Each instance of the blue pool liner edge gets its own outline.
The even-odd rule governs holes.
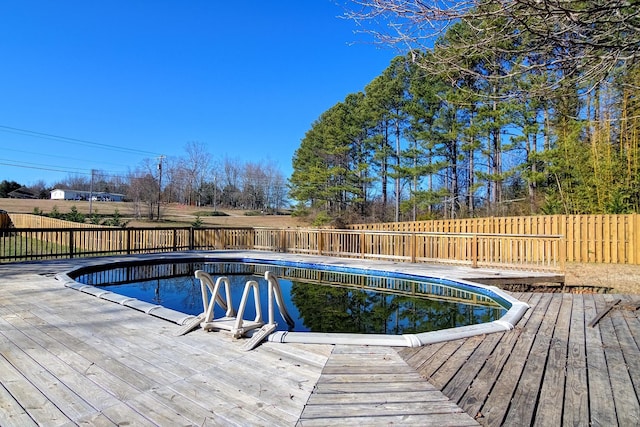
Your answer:
[[[415,334],[392,335],[372,334],[303,332],[276,331],[267,338],[269,342],[319,344],[341,344],[406,347],[416,347],[491,333],[511,331],[530,306],[506,293],[499,288],[461,280],[457,280],[407,273],[395,270],[383,270],[372,268],[354,267],[336,263],[316,263],[304,261],[295,261],[238,256],[234,257],[220,257],[220,253],[205,253],[195,256],[191,254],[181,257],[167,257],[161,256],[148,259],[143,262],[139,260],[114,262],[113,265],[148,263],[153,260],[168,262],[173,261],[190,262],[235,262],[267,264],[289,267],[310,268],[356,274],[372,274],[418,280],[428,279],[436,283],[466,290],[487,296],[507,308],[507,312],[500,319],[490,322]],[[97,266],[75,268],[67,272],[57,274],[55,278],[66,286],[108,301],[114,302],[180,325],[184,325],[196,316],[190,315],[158,305],[123,296],[97,287],[77,282],[69,276]]]

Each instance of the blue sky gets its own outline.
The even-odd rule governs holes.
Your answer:
[[[124,0],[97,1],[75,0],[19,0],[0,3],[0,178],[30,185],[42,179],[49,184],[73,174],[89,174],[92,168],[120,175],[157,156],[184,157],[187,142],[203,143],[216,161],[228,158],[254,162],[274,161],[288,178],[291,171],[291,158],[311,124],[321,113],[350,94],[359,91],[386,68],[398,51],[373,45],[366,37],[358,34],[355,22],[338,18],[345,11],[333,0],[249,0],[238,2],[206,0]]]

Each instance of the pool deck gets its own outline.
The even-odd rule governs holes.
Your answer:
[[[195,331],[183,336],[174,336],[180,326],[135,310],[64,287],[53,275],[79,265],[88,265],[101,260],[83,259],[45,262],[0,264],[0,425],[163,425],[290,425],[435,425],[439,426],[500,425],[580,425],[627,426],[640,424],[640,324],[639,317],[640,295],[513,294],[531,306],[514,330],[414,348],[264,343],[252,351],[242,351],[242,340],[234,340],[224,333]],[[395,264],[398,269],[467,280],[483,275],[516,278],[518,273],[415,264]],[[381,262],[273,254],[276,258],[326,261],[334,264],[377,267]],[[266,253],[236,252],[251,257]]]

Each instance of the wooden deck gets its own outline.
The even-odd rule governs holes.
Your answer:
[[[335,347],[324,368],[321,376],[301,416],[299,426],[353,425],[406,425],[429,426],[478,426],[477,422],[422,377],[403,361],[394,348],[339,345]]]
[[[635,426],[640,425],[640,406],[638,398],[640,391],[640,323],[638,317],[639,296],[551,294],[517,294],[532,306],[513,331],[476,337],[413,349],[399,350],[400,355],[426,379],[484,425],[525,425],[554,426],[564,425]],[[588,324],[598,319],[598,313],[606,313],[593,327]],[[608,311],[616,300],[621,301]]]
[[[196,332],[180,337],[173,336],[178,326],[131,309],[61,287],[57,280],[31,275],[2,279],[0,287],[0,426],[42,425],[51,426],[74,425],[239,425],[295,425],[311,393],[332,350],[331,346],[262,345],[259,351],[241,351],[242,342],[233,340],[226,334]]]
[[[0,265],[0,426],[45,425],[326,425],[527,425],[640,425],[640,323],[638,317],[639,296],[544,294],[517,294],[532,306],[515,330],[411,349],[372,347],[264,343],[253,351],[241,351],[242,344],[224,334],[196,331],[182,337],[173,336],[178,326],[143,313],[63,287],[57,280],[35,273],[38,265]],[[618,299],[622,300],[592,326],[587,325]]]

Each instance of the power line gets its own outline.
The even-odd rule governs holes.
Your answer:
[[[0,165],[15,167],[30,169],[39,170],[43,170],[48,171],[70,173],[69,169],[61,169],[46,165],[41,165],[32,163],[24,162],[16,162],[23,164],[10,163],[0,160]],[[78,174],[90,175],[90,172],[81,172],[81,169],[76,169]]]
[[[15,160],[0,159],[0,165],[28,169],[50,171],[54,172],[71,173],[82,175],[91,175],[90,170],[79,168],[66,168],[62,169],[59,167],[50,165],[27,162],[13,161]],[[126,172],[120,172],[108,171],[97,169],[102,175],[124,179],[127,178]]]
[[[124,152],[144,154],[157,156],[159,153],[136,149],[101,143],[85,140],[46,133],[12,127],[10,126],[0,125],[0,131],[26,136],[63,142],[71,144],[90,146],[103,149]]]
[[[63,159],[67,161],[87,162],[86,159],[70,157],[65,155],[46,154],[47,158],[56,158]],[[28,151],[9,148],[3,148],[3,151],[7,152],[11,152],[25,154],[33,156],[37,156],[45,153],[39,152],[39,153]],[[100,163],[103,164],[113,165],[121,167],[129,167],[120,163],[106,162],[104,160],[100,160]],[[5,161],[22,162],[19,160],[15,160],[1,159]],[[50,166],[53,167],[60,167],[58,166]]]

